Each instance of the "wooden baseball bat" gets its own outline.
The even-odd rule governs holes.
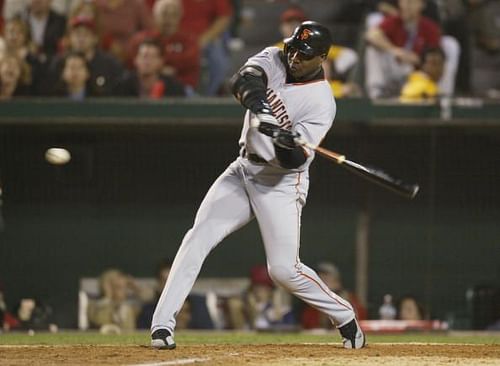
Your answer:
[[[295,142],[299,145],[307,147],[315,151],[320,155],[330,160],[334,161],[351,172],[405,197],[411,199],[415,197],[419,190],[419,184],[407,184],[398,179],[394,178],[377,168],[369,168],[360,164],[347,159],[345,156],[319,146],[316,146],[299,137],[300,138],[295,138]],[[259,128],[260,122],[257,118],[253,118],[250,122],[250,127]]]
[[[403,196],[410,199],[413,199],[419,191],[419,184],[408,184],[387,174],[380,169],[367,167],[347,159],[345,156],[319,146],[315,146],[301,139],[296,139],[299,144],[315,150],[319,155],[336,162],[351,172],[356,174],[379,185]]]

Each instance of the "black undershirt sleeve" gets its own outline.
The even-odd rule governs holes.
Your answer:
[[[267,113],[272,114],[272,112],[268,102],[266,93],[267,85],[267,77],[263,69],[258,66],[245,66],[232,76],[230,80],[230,85],[233,95],[239,100],[241,104],[255,114],[262,113]]]

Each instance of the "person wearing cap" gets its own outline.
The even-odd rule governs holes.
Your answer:
[[[68,48],[65,52],[77,52],[83,54],[89,69],[89,84],[92,89],[95,96],[108,96],[112,95],[115,87],[123,72],[123,68],[119,61],[112,55],[100,49],[98,45],[99,41],[96,29],[96,22],[91,18],[83,16],[78,16],[73,18],[69,21],[68,42]],[[51,77],[56,78],[61,72],[65,55],[59,55],[52,63],[50,69]]]
[[[323,67],[325,71],[325,76],[329,81],[333,93],[336,98],[358,95],[359,89],[355,84],[346,81],[349,72],[355,66],[358,61],[358,57],[355,51],[349,48],[336,45],[331,45],[327,58],[323,63]],[[303,9],[298,6],[291,6],[282,13],[280,17],[280,32],[284,38],[289,37],[298,25],[307,19],[307,17]],[[283,40],[275,44],[276,47],[283,48],[284,45]]]
[[[316,271],[318,275],[328,287],[331,290],[351,303],[358,319],[361,320],[367,319],[367,311],[366,309],[355,295],[344,288],[338,268],[332,262],[320,262],[316,267]],[[302,310],[300,320],[302,328],[307,329],[316,329],[321,328],[332,329],[333,327],[332,323],[325,315],[307,304]]]

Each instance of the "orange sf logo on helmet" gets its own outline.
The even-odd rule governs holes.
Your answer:
[[[309,38],[312,33],[312,31],[308,29],[304,29],[299,37],[300,40],[305,40]]]

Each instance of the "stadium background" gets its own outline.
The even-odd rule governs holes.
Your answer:
[[[190,227],[196,208],[212,181],[238,153],[237,141],[243,111],[232,99],[173,101],[147,103],[127,101],[91,101],[76,105],[60,101],[15,101],[0,107],[0,160],[3,195],[0,265],[0,276],[6,280],[6,290],[12,300],[27,295],[42,297],[54,307],[57,320],[61,327],[76,327],[77,294],[80,277],[96,277],[107,267],[118,267],[138,277],[152,276],[153,268],[160,258],[174,255],[185,231]],[[304,214],[301,258],[308,263],[329,258],[339,265],[347,288],[355,288],[355,238],[360,212],[368,213],[370,220],[370,239],[368,308],[375,317],[384,293],[412,293],[423,299],[433,318],[450,320],[455,327],[484,327],[489,320],[476,305],[476,317],[466,297],[467,290],[477,286],[499,284],[498,241],[500,236],[499,155],[498,104],[485,104],[453,108],[451,120],[442,120],[440,106],[377,105],[365,99],[339,100],[339,116],[323,145],[342,151],[354,159],[379,166],[396,175],[421,184],[421,192],[414,201],[408,201],[362,181],[319,157],[313,166],[310,196]],[[257,226],[252,224],[228,238],[206,261],[200,276],[245,276],[253,264],[265,261]],[[65,146],[74,155],[71,164],[53,167],[44,160],[44,152],[50,146]]]

